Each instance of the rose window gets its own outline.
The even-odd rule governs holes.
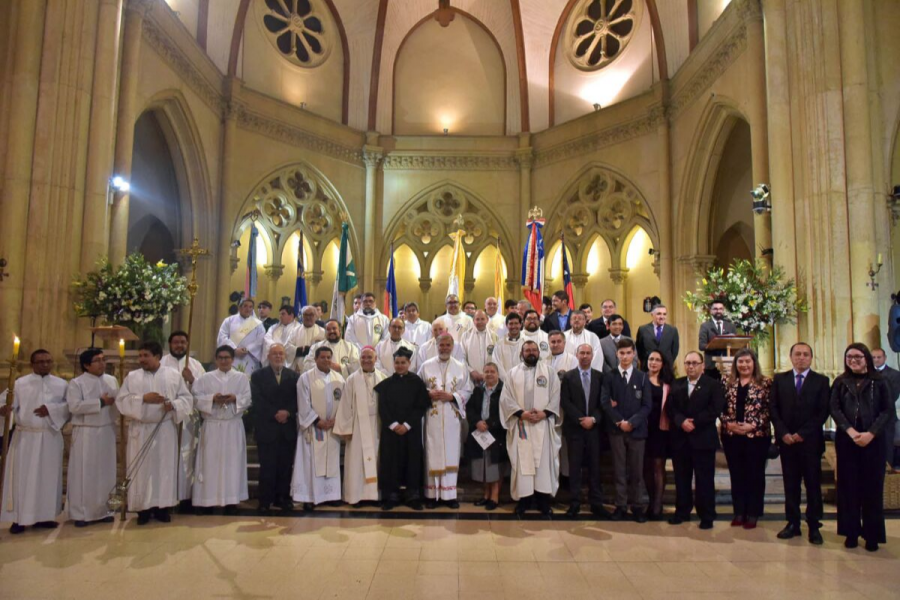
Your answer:
[[[572,64],[581,70],[598,70],[608,65],[621,55],[635,33],[640,17],[641,0],[583,0],[577,6],[569,20],[566,38],[567,53]]]
[[[304,67],[316,67],[327,58],[330,48],[330,39],[325,32],[326,16],[318,10],[313,0],[265,0],[262,21],[271,42],[284,57],[294,64]]]

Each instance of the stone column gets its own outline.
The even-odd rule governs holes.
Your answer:
[[[703,278],[716,261],[716,255],[694,255],[679,258],[679,262],[685,266],[692,276],[693,280],[688,277],[692,289],[696,290],[702,283]],[[681,349],[680,353],[682,358],[688,350],[697,349],[699,341],[699,325],[696,314],[691,311],[685,310],[685,317],[683,328],[679,331]],[[673,312],[670,307],[669,314]],[[679,367],[680,372],[684,370]]]
[[[572,273],[571,277],[575,293],[575,304],[576,308],[583,303],[588,302],[585,295],[585,288],[590,276],[585,273]]]
[[[100,0],[98,18],[89,132],[87,154],[85,202],[84,206],[82,242],[80,260],[80,271],[86,273],[93,269],[98,259],[107,255],[109,240],[109,203],[108,192],[112,166],[116,106],[115,102],[118,79],[118,64],[122,0]]]
[[[423,316],[431,312],[431,308],[429,305],[429,294],[432,282],[431,278],[420,277],[419,280],[418,279],[421,292],[421,302],[419,303],[420,313],[426,320],[431,320]]]
[[[383,158],[383,148],[378,146],[379,134],[375,132],[367,132],[367,142],[363,149],[363,157],[366,169],[365,206],[363,279],[365,291],[373,291],[376,269],[376,250],[375,246],[376,228],[381,225],[376,223],[376,207],[379,201],[377,182],[378,168]]]
[[[144,17],[152,5],[151,0],[127,0],[125,8],[125,25],[121,72],[114,166],[114,173],[130,181],[131,174],[135,124],[138,117],[137,92],[140,74],[140,51]],[[112,206],[110,227],[109,258],[114,265],[122,264],[127,252],[127,240],[129,217],[129,193],[117,192]]]
[[[324,272],[320,270],[317,271],[310,271],[306,273],[307,285],[307,294],[309,299],[314,302],[318,301],[325,300],[329,303],[329,312],[331,308],[330,305],[331,297],[325,298],[318,296],[318,287],[321,282]]]
[[[532,206],[531,177],[533,161],[533,150],[530,144],[530,133],[520,133],[519,138],[519,148],[516,152],[515,159],[519,166],[520,180],[520,206],[519,221],[511,229],[518,234],[517,241],[519,248],[524,248],[526,232],[525,225],[528,220],[528,214]],[[522,265],[518,264],[509,266],[514,269],[520,268]]]
[[[217,298],[216,303],[219,319],[223,319],[228,314],[230,286],[231,277],[239,265],[239,259],[236,255],[232,246],[232,235],[236,210],[232,208],[234,191],[232,181],[236,150],[237,124],[241,107],[233,98],[227,105],[223,126],[219,211],[219,232],[217,260],[218,271],[217,284]],[[225,85],[234,85],[233,81]]]
[[[269,282],[267,296],[276,311],[280,308],[280,299],[277,295],[277,284],[284,272],[284,265],[268,264],[270,265],[265,265],[264,270]]]
[[[629,269],[625,268],[609,268],[609,274],[611,279],[615,286],[614,299],[621,312],[626,306],[626,282]]]
[[[658,166],[659,172],[659,209],[657,227],[659,246],[654,256],[655,264],[654,269],[660,281],[660,296],[665,303],[674,304],[675,298],[673,251],[672,191],[670,125],[666,113],[666,106],[668,95],[668,82],[662,81],[658,86],[661,105],[651,110],[651,118],[657,127]]]
[[[842,79],[847,201],[850,258],[853,341],[863,342],[872,347],[879,345],[880,340],[878,294],[866,286],[870,265],[876,261],[878,250],[876,246],[876,202],[883,202],[873,184],[874,170],[868,84],[867,43],[872,35],[865,25],[864,2],[837,2],[840,27],[840,50]]]

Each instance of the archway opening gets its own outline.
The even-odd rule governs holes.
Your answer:
[[[727,266],[737,259],[754,257],[754,230],[752,208],[749,192],[753,188],[751,143],[750,128],[746,121],[738,119],[728,136],[716,171],[709,222],[710,232],[710,250],[715,252],[719,265]]]

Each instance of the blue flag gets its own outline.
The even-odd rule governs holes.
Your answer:
[[[301,231],[299,235],[297,266],[297,275],[295,287],[294,302],[294,309],[295,315],[299,316],[302,308],[308,304],[307,293],[305,279],[305,270],[303,262],[304,254],[303,234]]]
[[[394,269],[394,260],[393,243],[391,246],[391,256],[385,293],[383,313],[393,319],[398,316],[398,307],[397,290]]]

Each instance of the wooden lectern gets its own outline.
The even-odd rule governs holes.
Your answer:
[[[707,350],[726,350],[726,356],[714,356],[713,360],[720,372],[724,381],[730,375],[734,361],[733,354],[739,350],[748,347],[752,340],[752,336],[736,335],[725,335],[718,336],[708,343]]]

